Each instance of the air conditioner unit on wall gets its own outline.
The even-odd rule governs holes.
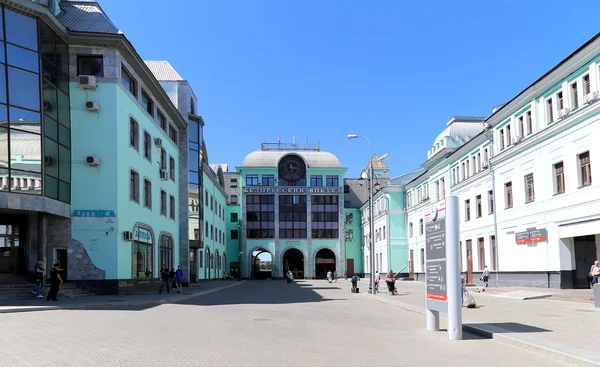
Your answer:
[[[169,172],[166,170],[160,170],[160,176],[161,180],[168,180],[169,178]]]
[[[99,157],[95,156],[87,156],[86,159],[86,164],[90,166],[98,166],[100,162],[99,161]]]
[[[130,231],[127,231],[123,232],[123,239],[126,241],[132,241],[133,239],[133,233]]]
[[[87,75],[79,75],[78,78],[79,84],[82,89],[95,89],[96,87],[96,78],[95,76]]]
[[[161,138],[155,138],[155,145],[158,147],[162,147],[162,145],[163,143]]]
[[[586,94],[584,97],[584,103],[587,104],[592,103],[598,99],[598,92],[593,92]]]
[[[86,104],[86,109],[91,112],[97,112],[99,109],[99,103],[95,101],[87,101]]]
[[[568,116],[571,110],[569,109],[571,108],[562,108],[558,113],[558,117],[562,119]]]

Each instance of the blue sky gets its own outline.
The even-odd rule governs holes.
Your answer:
[[[369,136],[375,153],[392,155],[386,162],[393,177],[415,169],[426,160],[428,149],[453,115],[488,116],[495,105],[506,102],[600,31],[593,14],[600,14],[600,2],[588,2],[579,7],[560,0],[534,1],[516,1],[299,0],[206,1],[202,0],[151,1],[145,0],[99,0],[102,7],[146,60],[168,60],[192,86],[199,100],[199,112],[206,122],[205,135],[211,163],[228,163],[232,166],[240,165],[246,154],[259,148],[263,141],[276,141],[278,133],[284,141],[291,141],[294,133],[298,142],[319,142],[323,150],[333,152],[349,170],[348,176],[357,176],[368,161],[369,151],[366,141],[350,141],[345,137],[351,133]]]

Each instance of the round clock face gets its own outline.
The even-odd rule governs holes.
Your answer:
[[[305,165],[303,160],[297,156],[291,155],[283,158],[279,164],[279,176],[289,181],[296,181],[301,179],[305,177],[306,171]]]

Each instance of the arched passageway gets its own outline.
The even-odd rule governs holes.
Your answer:
[[[336,260],[334,252],[332,250],[324,248],[318,251],[315,256],[315,279],[325,279],[328,271],[334,272],[336,269]]]
[[[263,248],[258,248],[260,249],[255,249],[252,253],[250,261],[251,271],[251,279],[265,279],[272,278],[272,257],[271,253],[267,250]]]
[[[285,277],[289,269],[293,273],[294,279],[304,279],[305,276],[304,271],[304,257],[303,253],[299,250],[295,248],[291,248],[286,250],[283,256],[282,260],[282,264],[283,276]]]

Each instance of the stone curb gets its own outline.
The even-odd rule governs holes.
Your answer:
[[[236,281],[234,283],[221,287],[195,293],[178,297],[180,298],[158,300],[109,303],[88,304],[65,306],[46,306],[32,307],[12,308],[0,309],[0,314],[12,313],[46,311],[65,310],[79,310],[96,309],[104,307],[133,306],[158,305],[163,304],[171,304],[187,300],[199,296],[223,290],[237,286],[245,281]]]
[[[550,358],[578,366],[600,366],[600,360],[597,353],[590,352],[574,347],[533,337],[508,335],[505,333],[512,333],[508,330],[486,324],[485,328],[476,326],[483,323],[473,323],[463,319],[463,330],[482,336],[495,339],[508,344],[530,351],[543,355]],[[420,314],[425,315],[425,308],[387,299],[382,297],[378,297],[368,294],[361,293],[361,295],[372,300],[395,306],[406,311],[413,312]],[[587,356],[579,355],[574,353],[587,354]],[[441,318],[446,319],[442,315]]]

